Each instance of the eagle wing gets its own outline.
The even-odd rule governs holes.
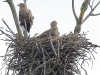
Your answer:
[[[37,37],[41,38],[45,38],[49,37],[50,30],[51,29],[47,30],[42,33]]]
[[[30,24],[33,25],[33,21],[34,17],[31,12],[32,11],[28,9],[29,13],[29,16]]]

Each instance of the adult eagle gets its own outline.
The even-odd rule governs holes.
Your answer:
[[[22,3],[19,3],[21,4],[16,5],[20,7],[19,12],[19,18],[20,24],[22,27],[23,25],[25,29],[29,32],[30,32],[30,29],[33,24],[33,20],[34,18],[31,12],[31,10],[27,9],[27,8],[26,4]]]

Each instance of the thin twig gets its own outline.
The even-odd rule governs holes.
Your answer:
[[[26,1],[28,0],[23,0],[26,5]]]
[[[1,34],[5,34],[8,38],[10,38],[12,41],[13,39],[10,35],[6,33],[2,30],[0,28],[0,31],[3,33]]]
[[[91,5],[92,9],[93,7],[94,0],[93,0]]]
[[[58,52],[58,57],[60,57],[60,43],[58,39],[58,50],[57,48]]]
[[[76,20],[76,23],[80,22],[79,21],[75,11],[74,4],[74,0],[72,0],[72,9],[74,16]]]
[[[36,52],[33,59],[32,60],[32,61],[29,71],[31,75],[33,75],[32,72],[32,68],[35,61],[35,59],[37,55],[39,50],[38,43],[36,42],[37,51]]]
[[[55,62],[53,66],[48,73],[47,71],[46,74],[46,75],[50,75],[52,71],[56,68],[58,60],[58,56],[56,56],[56,58]]]
[[[2,17],[3,24],[4,23],[9,30],[10,30],[13,35],[16,35],[14,33],[8,25],[4,20]]]
[[[43,60],[44,66],[44,75],[46,75],[46,59],[43,48],[42,47],[41,42],[40,45],[43,56]]]
[[[100,15],[100,13],[96,14],[91,14],[91,16],[96,16]]]

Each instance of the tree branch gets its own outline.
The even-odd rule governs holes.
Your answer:
[[[82,22],[81,25],[87,20],[95,9],[100,3],[100,0],[95,6],[85,18]]]
[[[82,22],[77,22],[77,23],[74,29],[74,34],[78,36],[81,30],[81,26],[90,16],[97,16],[97,15],[100,15],[100,14],[92,14],[95,9],[100,3],[100,1],[95,6],[96,7],[92,8],[93,7],[93,2],[95,1],[93,0],[93,2],[92,2],[92,6],[90,5],[91,10],[90,13],[83,20]],[[73,2],[72,3],[74,2],[74,0],[72,0]],[[74,8],[74,5],[73,8]],[[72,5],[73,5],[73,4]]]
[[[9,5],[11,9],[13,16],[16,27],[18,33],[20,38],[22,37],[22,33],[21,30],[17,16],[17,15],[13,1],[14,0],[7,0],[3,2],[7,2]]]
[[[28,0],[23,0],[26,5],[26,1]]]
[[[74,4],[74,0],[72,0],[72,10],[77,23],[79,22],[78,18],[75,11]]]
[[[15,34],[10,28],[4,20],[2,19],[3,22],[11,32],[14,36]]]
[[[3,33],[1,34],[5,34],[8,38],[10,38],[12,41],[13,39],[11,36],[0,29],[0,31]]]
[[[52,73],[50,72],[54,72],[52,71],[56,68],[58,61],[58,56],[56,56],[56,58],[55,62],[53,66],[48,73],[47,71],[46,74],[46,75],[50,75]]]
[[[43,48],[42,47],[41,42],[40,45],[43,56],[43,60],[44,66],[44,75],[46,75],[46,59]]]
[[[100,15],[100,13],[96,14],[91,14],[91,16],[96,16]]]

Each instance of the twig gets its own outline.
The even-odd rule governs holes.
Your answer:
[[[93,0],[91,5],[92,9],[93,7],[94,0]]]
[[[79,21],[75,11],[74,4],[74,0],[72,0],[72,9],[74,16],[76,20],[76,23],[80,22]]]
[[[91,14],[91,16],[96,16],[100,15],[100,13],[96,14]]]
[[[85,75],[88,75],[87,71],[82,67],[83,66],[79,64],[81,63],[77,62],[80,66],[82,70],[83,69],[85,71]]]
[[[12,40],[14,39],[9,35],[0,29],[1,32],[6,35],[6,36]]]
[[[34,75],[34,72],[38,69],[44,66],[46,64],[44,63],[42,64],[40,64],[37,68],[33,70],[32,74]],[[57,59],[53,58],[47,61],[46,62],[46,63],[50,62],[50,61],[55,59],[55,60]]]
[[[26,1],[28,0],[23,0],[26,5]]]
[[[46,75],[46,58],[44,52],[44,51],[41,44],[40,43],[41,50],[43,54],[43,58],[44,68],[44,75]]]
[[[11,42],[8,47],[5,54],[5,59],[4,57],[3,62],[6,58],[6,57],[8,50],[12,44],[12,42]]]
[[[33,59],[32,60],[32,61],[29,71],[31,75],[32,75],[32,69],[34,62],[39,50],[38,43],[36,42],[37,51],[36,54],[35,54]]]
[[[27,8],[27,6],[26,1],[28,0],[23,0]]]
[[[14,36],[15,34],[14,33],[4,20],[2,17],[3,24],[4,23],[11,32]]]
[[[58,57],[60,57],[60,43],[58,39]]]
[[[58,60],[58,56],[56,56],[56,58],[55,62],[53,66],[49,72],[46,72],[46,75],[50,75],[52,71],[56,68]]]
[[[31,42],[28,42],[26,43],[22,46],[21,47],[12,58],[10,61],[9,66],[11,64],[13,60],[18,54],[22,49],[23,51],[23,48],[25,48],[29,45],[26,45]],[[25,47],[23,47],[23,46],[24,46]]]

